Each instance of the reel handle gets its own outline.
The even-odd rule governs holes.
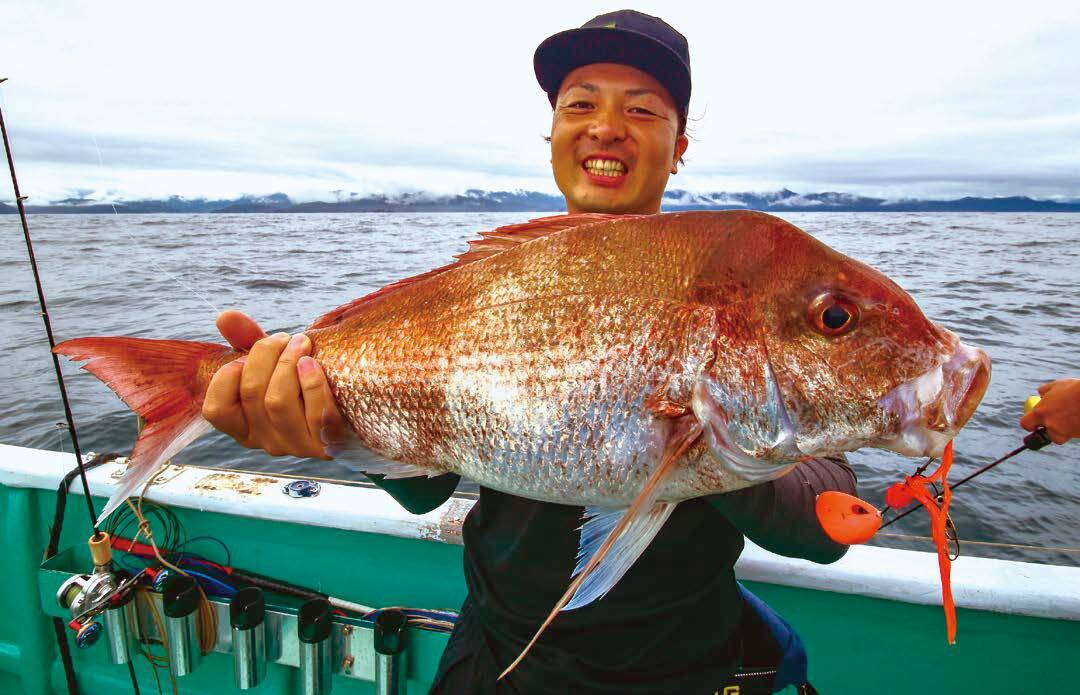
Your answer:
[[[1032,432],[1023,439],[1024,446],[1030,450],[1037,451],[1053,443],[1048,436],[1045,427],[1040,425]],[[1024,411],[1025,415],[1031,412],[1041,401],[1041,397],[1037,395],[1032,395],[1025,400],[1024,407]]]
[[[1038,426],[1036,430],[1024,437],[1023,442],[1026,448],[1035,451],[1039,450],[1053,443],[1047,434],[1045,426]]]

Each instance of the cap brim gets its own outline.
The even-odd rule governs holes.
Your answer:
[[[534,55],[534,69],[538,82],[554,103],[554,97],[566,76],[576,68],[593,63],[610,62],[628,65],[650,74],[668,89],[677,106],[685,110],[689,101],[691,84],[689,67],[669,48],[655,39],[631,30],[617,28],[596,27],[574,29],[555,34],[540,44]]]

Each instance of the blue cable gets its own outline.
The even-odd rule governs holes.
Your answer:
[[[234,596],[239,590],[229,585],[224,582],[209,575],[186,568],[185,572],[195,577],[199,580],[220,586],[223,590],[219,590],[215,593],[209,586],[203,586],[207,591],[216,595],[222,595],[228,597]]]

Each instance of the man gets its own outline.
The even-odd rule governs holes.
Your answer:
[[[644,554],[606,598],[558,617],[518,669],[496,684],[497,676],[517,655],[567,586],[575,560],[582,508],[527,500],[484,488],[464,525],[466,583],[470,590],[432,692],[625,693],[711,692],[721,689],[750,646],[743,637],[743,604],[732,571],[746,536],[776,552],[830,563],[847,550],[825,537],[812,511],[816,494],[830,488],[854,492],[854,476],[842,459],[806,461],[782,479],[739,492],[681,503]],[[570,212],[658,213],[669,175],[675,173],[688,145],[685,130],[691,83],[686,39],[661,20],[628,10],[597,17],[581,28],[550,36],[535,52],[535,73],[554,109],[550,139],[552,170]],[[244,364],[228,364],[214,378],[203,410],[208,420],[246,445],[263,448],[273,454],[326,457],[319,433],[343,426],[320,367],[310,358],[307,338],[280,334],[266,338],[250,318],[228,311],[217,322],[223,334],[236,348],[252,348]],[[436,479],[374,480],[414,513],[426,511],[448,499],[459,479],[447,474]]]

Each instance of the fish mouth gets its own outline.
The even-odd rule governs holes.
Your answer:
[[[957,341],[955,351],[946,359],[931,370],[895,388],[880,399],[879,403],[886,412],[897,419],[898,427],[896,433],[876,444],[882,448],[909,456],[940,456],[945,446],[970,419],[985,393],[991,375],[991,360],[982,350],[967,346]]]

